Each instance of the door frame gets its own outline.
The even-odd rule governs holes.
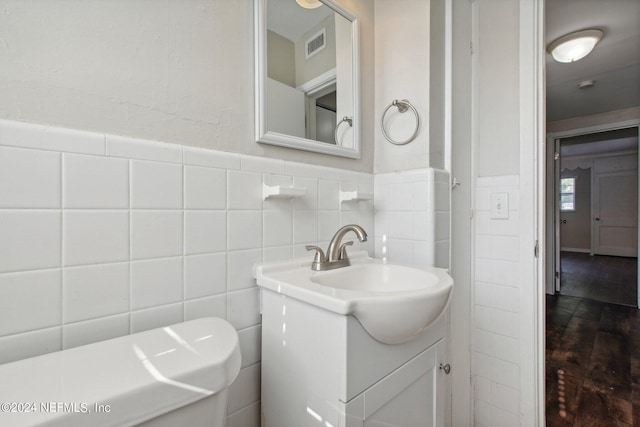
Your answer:
[[[556,228],[559,233],[559,225],[557,222],[560,216],[556,217],[557,204],[555,199],[555,195],[559,180],[559,173],[554,172],[560,167],[555,167],[555,163],[559,162],[560,159],[554,160],[555,147],[556,141],[566,138],[602,132],[622,129],[636,127],[640,140],[640,119],[627,120],[561,131],[547,133],[546,140],[546,158],[551,160],[554,164],[546,169],[547,177],[547,194],[545,210],[542,214],[547,218],[547,224],[545,232],[547,237],[546,242],[547,258],[545,275],[546,279],[545,290],[547,294],[555,294],[555,280],[553,280],[556,271],[560,273],[560,249],[559,245],[556,241]],[[637,282],[638,292],[638,301],[635,302],[640,307],[640,274],[638,274]],[[638,190],[639,194],[638,203],[638,212],[640,213],[640,170],[638,174],[639,183]],[[638,216],[638,234],[637,238],[640,248],[640,214]],[[549,193],[554,194],[554,198],[550,203],[549,198]],[[639,141],[638,157],[640,162],[640,143]],[[638,265],[640,268],[640,257],[638,257]],[[553,222],[549,222],[550,218]]]

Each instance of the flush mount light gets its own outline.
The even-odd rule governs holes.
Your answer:
[[[588,55],[603,36],[603,31],[595,29],[589,29],[576,32],[560,37],[549,44],[547,50],[557,62],[565,63],[569,63],[577,61]]]
[[[322,4],[319,0],[296,0],[297,3],[302,7],[308,9],[315,9],[323,5]]]

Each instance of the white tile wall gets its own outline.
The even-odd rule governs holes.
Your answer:
[[[64,172],[63,183],[63,191],[64,197],[63,204],[64,208],[93,209],[127,209],[129,205],[128,189],[129,185],[129,162],[124,159],[118,159],[101,156],[92,156],[72,154],[63,154],[63,168]]]
[[[412,264],[419,266],[434,266],[446,268],[449,264],[450,185],[448,172],[428,168],[375,175],[375,234],[376,256],[393,261]]]
[[[61,217],[60,211],[50,210],[0,210],[0,273],[4,272],[19,271],[59,267],[61,263],[62,256]]]
[[[339,188],[356,188],[364,192],[374,192],[373,175],[163,143],[0,120],[0,364],[32,356],[205,316],[217,316],[225,318],[238,329],[243,357],[242,371],[231,392],[228,417],[230,426],[257,427],[260,422],[260,337],[259,294],[252,276],[253,263],[288,258],[293,255],[310,256],[304,249],[305,243],[326,245],[339,226],[355,221],[374,236],[373,201],[339,203]],[[262,183],[288,185],[307,188],[306,196],[298,199],[262,201]],[[373,250],[372,238],[368,244],[356,244],[353,249]]]
[[[11,208],[17,206],[28,208],[60,208],[61,157],[60,153],[21,149],[8,147],[0,147],[0,208]]]
[[[519,186],[519,176],[480,177],[476,180],[475,221],[475,283],[473,291],[472,356],[472,371],[474,386],[474,413],[476,426],[518,425],[519,421],[519,393],[520,389],[519,364],[520,355],[519,340],[519,284],[513,280],[518,277],[519,231],[519,221],[517,197]],[[505,219],[490,219],[491,193],[509,192],[509,217]]]

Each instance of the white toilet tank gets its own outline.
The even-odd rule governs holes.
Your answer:
[[[226,320],[215,318],[203,318],[6,364],[0,366],[0,425],[5,426],[162,426],[224,426],[229,385],[235,380],[240,369],[241,359],[237,332]]]

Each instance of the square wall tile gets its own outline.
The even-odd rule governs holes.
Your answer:
[[[63,344],[63,348],[66,349],[128,335],[130,330],[129,317],[129,313],[122,314],[69,324],[63,326],[64,333]]]
[[[133,259],[138,259],[164,257],[182,255],[183,251],[183,211],[133,211],[131,214],[131,255]]]
[[[226,280],[227,274],[227,257],[226,253],[209,254],[187,256],[184,258],[185,278],[185,299],[199,298],[212,295],[226,292],[227,284]]]
[[[259,325],[238,331],[239,342],[242,356],[242,367],[246,367],[254,364],[260,362],[261,358],[261,326]]]
[[[229,291],[251,288],[256,286],[256,281],[253,275],[253,269],[254,265],[262,262],[262,252],[259,248],[254,250],[232,251],[228,252],[227,257],[228,266],[227,270],[228,274],[227,289]]]
[[[66,268],[63,273],[63,290],[64,322],[68,323],[125,312],[129,311],[129,263],[118,263]]]
[[[407,211],[390,211],[389,232],[389,237],[399,239],[412,239],[414,230],[414,216],[413,212]]]
[[[262,247],[262,211],[229,211],[227,215],[227,240],[228,238],[227,250],[253,249]]]
[[[231,292],[227,293],[227,320],[238,330],[246,328],[260,324],[261,320],[259,309],[259,288],[253,288],[239,291]]]
[[[318,239],[318,213],[314,210],[293,210],[293,243],[298,244],[315,244]]]
[[[330,241],[331,239],[340,227],[340,211],[318,211],[318,241]]]
[[[25,211],[11,210],[9,211],[0,211],[0,273],[4,272],[59,267],[61,263],[61,216],[59,211]]]
[[[281,246],[265,247],[263,250],[263,258],[264,262],[273,262],[284,261],[292,259],[293,248],[290,244],[286,246]]]
[[[491,379],[495,382],[512,388],[513,389],[519,390],[520,379],[519,378],[519,365],[514,363],[508,362],[495,358],[491,358]]]
[[[61,324],[61,310],[62,306],[61,295],[61,271],[58,269],[27,272],[0,274],[0,311],[2,320],[0,324],[0,336],[29,331],[42,328],[57,326]]]
[[[396,211],[409,211],[413,210],[414,202],[414,185],[411,183],[397,183],[389,185],[389,209]],[[424,188],[426,192],[426,182]]]
[[[0,146],[0,208],[59,208],[61,204],[61,158],[59,153],[44,151],[4,147]]]
[[[263,234],[264,232],[263,244],[265,247],[289,245],[292,245],[292,217],[291,210],[269,210],[263,212]]]
[[[0,337],[0,364],[8,363],[53,352],[62,350],[62,328],[58,326],[53,328],[41,329],[29,332]]]
[[[228,413],[232,413],[260,399],[260,382],[261,370],[260,364],[241,369],[240,373],[232,385],[230,386],[229,393]]]
[[[135,333],[179,323],[183,321],[183,303],[182,302],[141,310],[131,312],[131,333]]]
[[[259,400],[258,402],[242,408],[228,415],[227,420],[227,427],[261,427],[261,406]]]
[[[236,171],[228,171],[227,180],[227,185],[228,209],[255,210],[262,209],[262,175],[259,173]]]
[[[206,317],[216,317],[224,319],[226,318],[226,295],[222,294],[223,295],[218,295],[200,298],[184,302],[184,313],[185,321]]]
[[[317,205],[319,210],[340,210],[339,194],[340,190],[340,185],[337,181],[332,181],[320,180],[318,183],[318,203]]]
[[[185,178],[185,185],[184,189],[185,197],[185,209],[205,209],[214,210],[226,208],[227,198],[226,170],[200,167],[196,166],[185,166],[184,170]]]
[[[129,211],[65,211],[63,217],[64,221],[63,225],[64,235],[63,248],[64,262],[65,266],[126,261],[129,257]]]
[[[495,406],[491,406],[491,419],[492,421],[490,425],[492,427],[507,427],[516,426],[520,424],[520,418],[519,414],[509,412],[499,408]]]
[[[292,203],[294,210],[316,210],[318,203],[318,180],[313,178],[293,177],[293,186],[307,189],[304,196],[292,199]]]
[[[131,163],[131,204],[132,208],[143,209],[181,209],[183,205],[183,176],[182,165],[154,162],[133,160]]]
[[[131,307],[133,310],[156,306],[181,301],[183,297],[183,265],[181,256],[176,258],[166,258],[131,262]]]
[[[227,215],[225,211],[185,211],[185,254],[189,255],[203,253],[220,252],[226,250],[227,230]]]
[[[487,427],[492,426],[491,419],[491,407],[490,403],[480,400],[475,400],[474,405],[474,427]]]
[[[63,203],[65,208],[89,208],[106,209],[129,208],[129,161],[125,159],[112,158],[108,157],[71,154],[64,153],[63,158],[63,164],[64,186],[63,191],[64,199]]]

